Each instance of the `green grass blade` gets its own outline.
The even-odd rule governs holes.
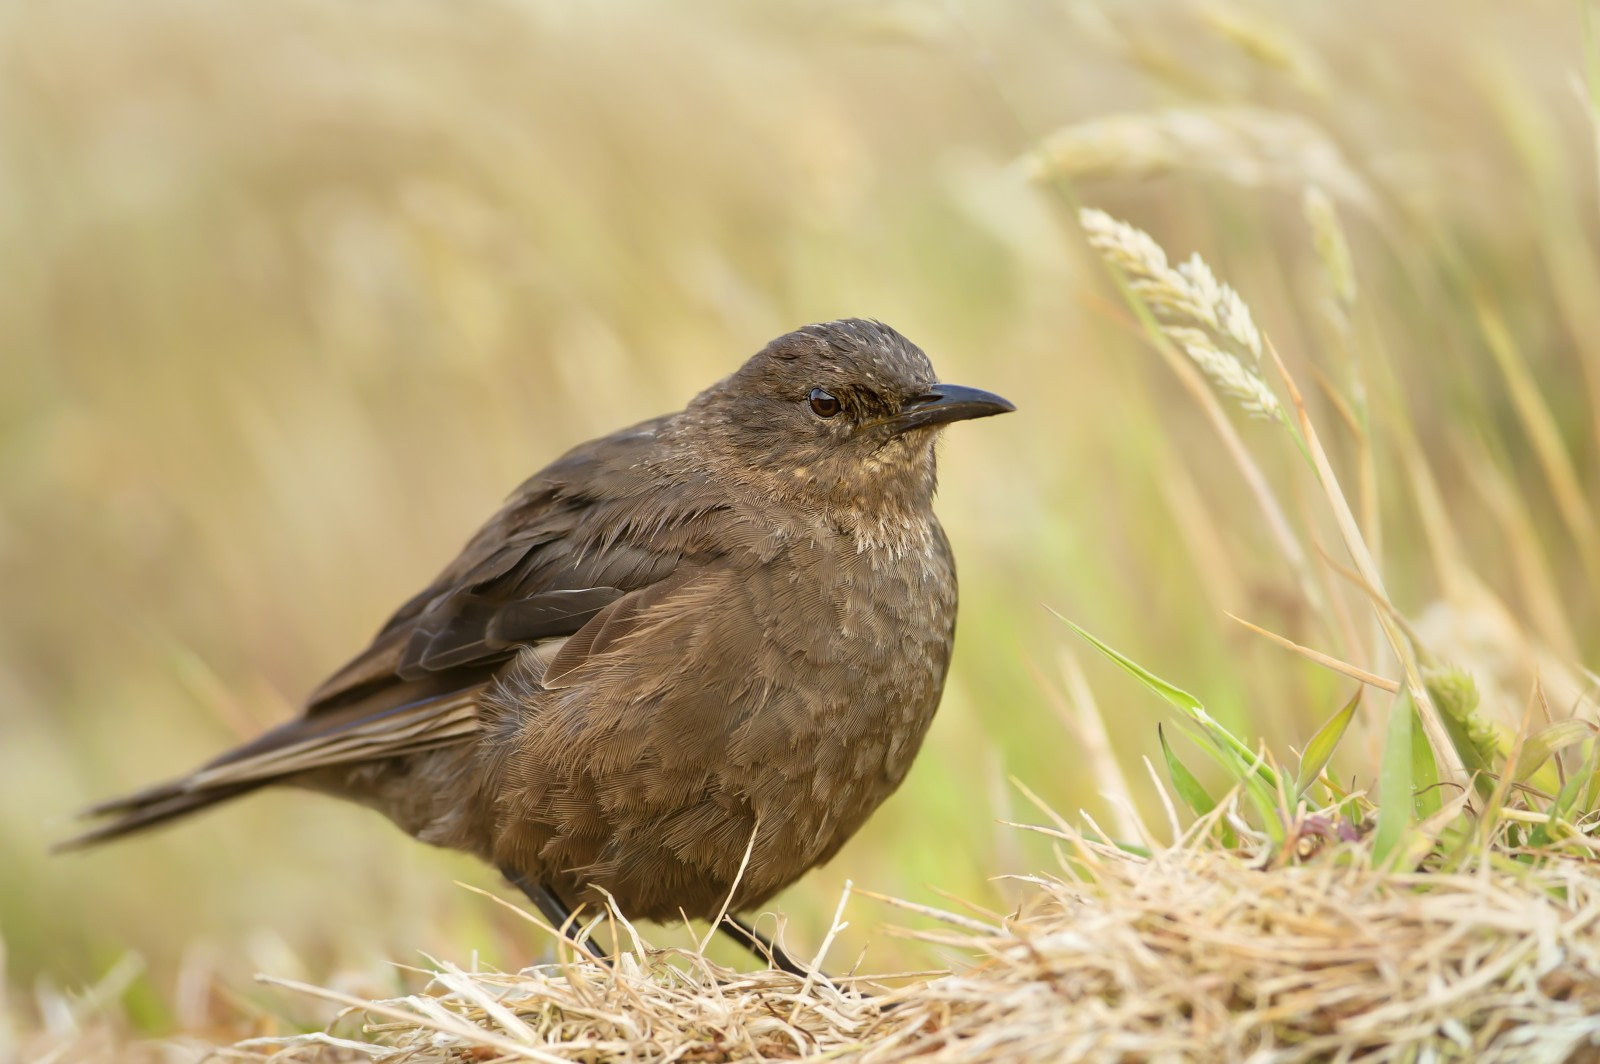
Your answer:
[[[1600,739],[1591,743],[1589,753],[1579,769],[1571,774],[1561,788],[1547,811],[1548,821],[1536,827],[1530,837],[1530,846],[1546,846],[1551,840],[1550,829],[1557,820],[1566,818],[1578,800],[1593,782],[1600,767]]]
[[[1373,856],[1375,863],[1381,863],[1393,852],[1413,821],[1414,807],[1412,796],[1414,789],[1412,747],[1414,712],[1409,694],[1403,689],[1391,708],[1379,773],[1379,785],[1381,797],[1373,843]]]
[[[1526,781],[1555,753],[1584,741],[1595,734],[1595,726],[1587,721],[1575,719],[1553,722],[1527,738],[1518,757],[1513,778],[1520,782]]]
[[[1165,737],[1164,730],[1158,724],[1158,738],[1170,778],[1176,791],[1188,807],[1198,816],[1203,817],[1215,808],[1216,803],[1199,781],[1175,755]]]
[[[1253,774],[1271,790],[1278,786],[1276,775],[1268,766],[1255,764],[1258,759],[1254,751],[1209,715],[1201,701],[1185,690],[1159,677],[1103,642],[1057,611],[1049,611],[1125,672],[1139,681],[1169,704],[1180,710],[1214,736],[1219,743],[1235,755],[1237,762],[1232,767],[1240,780]]]
[[[1425,821],[1437,814],[1442,806],[1442,797],[1439,786],[1439,774],[1434,751],[1423,730],[1420,715],[1412,711],[1410,715],[1412,725],[1410,742],[1411,774],[1416,818],[1421,821]]]
[[[1590,773],[1584,788],[1582,800],[1582,808],[1586,810],[1592,810],[1600,805],[1600,768]],[[1600,738],[1596,738],[1595,742],[1596,746],[1600,746]]]
[[[1054,615],[1127,673],[1137,679],[1165,701],[1197,719],[1209,720],[1203,705],[1194,695],[1157,676],[1103,642],[1063,615],[1051,609]]]
[[[1242,789],[1245,797],[1257,811],[1262,828],[1275,843],[1281,843],[1287,834],[1281,818],[1274,789],[1264,779],[1276,777],[1254,754],[1248,759],[1243,758],[1232,748],[1221,743],[1217,735],[1202,722],[1178,717],[1173,723],[1184,731],[1192,741],[1217,762]],[[1225,845],[1233,845],[1233,832],[1225,830],[1223,834]]]
[[[1320,775],[1332,757],[1359,705],[1364,689],[1358,686],[1354,694],[1345,705],[1320,727],[1308,743],[1302,756],[1294,794],[1297,801]]]

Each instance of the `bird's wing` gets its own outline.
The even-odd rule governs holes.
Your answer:
[[[442,694],[482,684],[521,646],[572,635],[608,604],[670,575],[686,555],[706,549],[697,531],[717,505],[708,490],[702,496],[691,481],[680,493],[638,491],[639,459],[650,451],[660,422],[649,422],[574,450],[524,484],[432,584],[401,607],[382,628],[370,646],[321,685],[307,701],[307,717],[327,714],[391,688],[406,702],[426,691]]]
[[[711,481],[681,467],[670,490],[662,491],[647,466],[655,453],[660,418],[576,448],[522,485],[436,580],[392,615],[369,647],[312,693],[304,714],[222,755],[187,777],[96,806],[87,815],[113,817],[111,822],[67,844],[80,845],[140,830],[280,779],[335,765],[392,757],[471,738],[478,733],[476,698],[522,646],[575,635],[606,608],[670,579],[685,559],[715,554],[706,531],[725,504]]]

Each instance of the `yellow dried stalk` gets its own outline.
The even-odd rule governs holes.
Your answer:
[[[258,1040],[222,1050],[215,1060],[435,1064],[466,1059],[648,1062],[812,1058],[846,1062],[1221,1060],[1269,1052],[1273,1060],[1561,1060],[1600,1043],[1600,880],[1589,863],[1551,857],[1526,868],[1491,859],[1463,873],[1402,875],[1373,870],[1354,845],[1329,848],[1305,863],[1264,870],[1193,841],[1142,859],[1057,827],[1048,830],[1094,880],[1067,873],[1030,877],[1038,892],[1022,913],[998,928],[963,918],[918,936],[978,958],[973,967],[899,988],[719,968],[694,951],[624,954],[615,968],[545,966],[509,976],[442,968],[430,993],[374,1003],[298,986],[379,1022],[360,1033]],[[1296,827],[1312,849],[1334,832],[1326,817],[1306,815]]]

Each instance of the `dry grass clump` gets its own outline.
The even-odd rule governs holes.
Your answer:
[[[981,944],[995,959],[981,969],[918,989],[919,1006],[930,1015],[941,1006],[960,1012],[959,1030],[996,1045],[995,1059],[1191,1060],[1565,1060],[1583,1044],[1600,1053],[1600,880],[1578,862],[1558,861],[1530,870],[1487,861],[1474,873],[1390,875],[1336,855],[1295,866],[1259,869],[1212,849],[1180,846],[1145,859],[1078,841],[1093,868],[1094,881],[1045,880],[1040,911]]]
[[[822,1057],[843,1061],[1419,1060],[1540,1061],[1600,1059],[1600,880],[1587,862],[1552,856],[1525,867],[1495,853],[1457,871],[1396,874],[1373,867],[1363,843],[1338,844],[1299,862],[1269,866],[1218,851],[1197,831],[1178,844],[1141,857],[1062,827],[1042,829],[1060,842],[1061,863],[1055,874],[1028,878],[1034,892],[1021,911],[1006,918],[941,914],[945,927],[913,934],[978,962],[890,990],[879,982],[727,970],[691,950],[653,950],[622,924],[633,944],[612,970],[585,961],[543,966],[507,976],[438,965],[426,993],[370,1002],[300,984],[279,983],[345,1006],[345,1017],[326,1032],[248,1041],[215,1052],[214,1060],[311,1064],[357,1061],[429,1064],[470,1060],[597,1061],[744,1061]],[[1332,815],[1303,818],[1302,837],[1315,840],[1334,823]]]

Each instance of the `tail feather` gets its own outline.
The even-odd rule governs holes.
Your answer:
[[[115,819],[51,846],[52,852],[59,853],[73,851],[153,828],[266,785],[265,781],[202,791],[186,791],[182,789],[182,780],[159,788],[150,788],[139,795],[104,803],[84,812],[83,817],[115,815]]]
[[[478,733],[476,702],[482,687],[371,713],[352,706],[337,712],[346,719],[300,718],[218,758],[188,776],[94,805],[80,814],[85,819],[113,818],[52,848],[57,852],[75,850],[152,828],[276,782],[282,782],[311,771],[332,766],[387,759],[468,740]]]

